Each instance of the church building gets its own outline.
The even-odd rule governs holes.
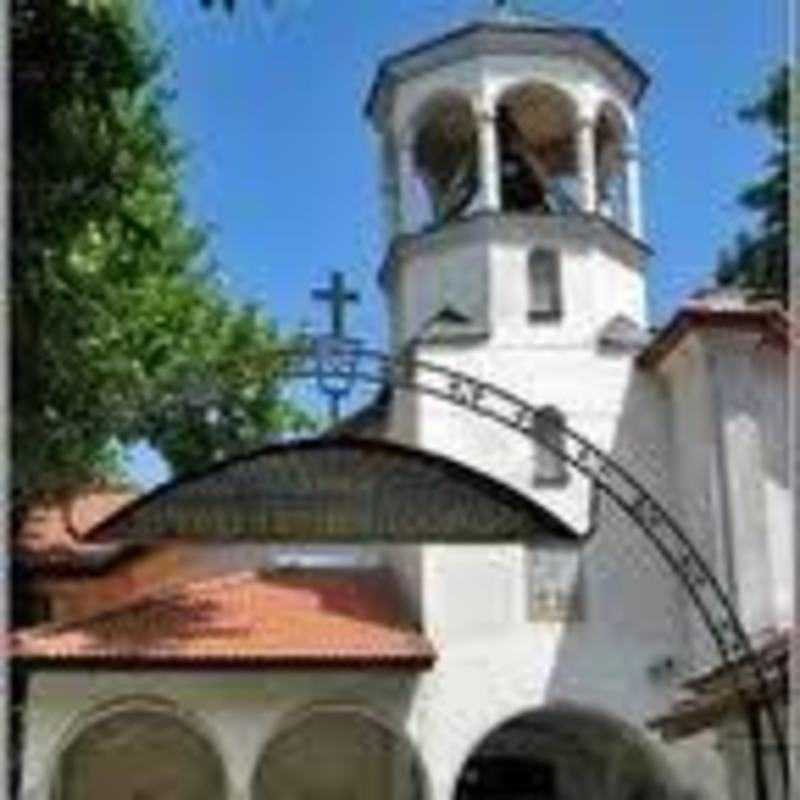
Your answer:
[[[16,556],[32,570],[31,624],[14,632],[11,645],[21,710],[15,735],[23,800],[775,800],[787,800],[787,659],[792,625],[793,545],[787,443],[789,318],[778,302],[727,290],[699,291],[659,330],[649,326],[646,305],[648,247],[641,195],[639,113],[650,80],[642,67],[603,31],[496,12],[390,56],[379,64],[365,107],[376,141],[385,219],[386,255],[377,271],[389,322],[389,353],[377,355],[350,345],[340,329],[309,354],[309,368],[338,402],[353,377],[369,374],[375,399],[317,437],[270,444],[139,497],[102,487],[29,517]],[[340,275],[332,293],[340,314],[344,289]]]

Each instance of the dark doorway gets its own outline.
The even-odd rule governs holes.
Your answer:
[[[456,800],[557,800],[554,764],[527,758],[503,756],[478,756],[470,759],[463,771],[456,790]]]

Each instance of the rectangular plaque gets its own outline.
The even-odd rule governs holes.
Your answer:
[[[575,547],[543,547],[542,545],[528,549],[528,615],[532,621],[568,622],[581,620],[583,616],[583,583],[580,551]]]

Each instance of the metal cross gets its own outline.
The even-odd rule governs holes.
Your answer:
[[[343,274],[339,271],[334,271],[331,276],[330,288],[312,290],[312,298],[330,304],[331,330],[329,334],[317,338],[317,380],[321,391],[329,397],[331,422],[335,423],[339,420],[340,404],[343,398],[349,394],[353,385],[357,356],[353,347],[354,341],[345,336],[345,320],[347,304],[360,302],[360,297],[357,292],[349,290],[346,286]]]
[[[343,274],[339,271],[333,271],[330,288],[312,290],[312,299],[330,303],[331,311],[331,334],[336,339],[344,338],[345,324],[345,315],[347,304],[360,302],[360,294],[346,288]]]

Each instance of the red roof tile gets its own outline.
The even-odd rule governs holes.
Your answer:
[[[637,363],[644,368],[652,368],[658,365],[683,339],[688,332],[700,328],[712,328],[746,330],[754,330],[762,333],[765,340],[785,347],[792,341],[798,341],[800,331],[796,325],[792,325],[788,314],[777,305],[769,305],[749,307],[721,308],[695,303],[686,303],[677,312],[666,326],[659,331],[651,342],[637,355]]]
[[[403,612],[391,574],[386,570],[324,570],[251,571],[191,581],[86,619],[65,623],[45,625],[13,633],[11,645],[13,658],[62,664],[131,662],[138,664],[259,664],[288,667],[382,665],[390,667],[428,668],[436,657],[429,641],[414,628]]]

